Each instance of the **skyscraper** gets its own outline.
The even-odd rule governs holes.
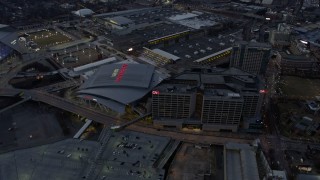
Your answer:
[[[263,74],[265,73],[268,62],[271,55],[271,45],[265,43],[249,42],[242,41],[237,43],[233,46],[233,50],[230,62],[230,67],[234,67],[239,68],[244,71],[257,75],[258,74]]]

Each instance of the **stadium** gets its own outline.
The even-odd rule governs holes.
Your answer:
[[[1,24],[0,25],[0,62],[7,57],[12,54],[15,53],[23,54],[24,53],[23,49],[19,44],[19,38],[14,28],[11,27],[7,25]]]
[[[87,101],[93,101],[117,112],[123,114],[127,105],[135,105],[135,103],[146,95],[165,78],[161,74],[155,71],[155,67],[150,65],[142,64],[127,64],[110,64],[102,66],[90,77],[80,86],[77,92],[77,96]]]

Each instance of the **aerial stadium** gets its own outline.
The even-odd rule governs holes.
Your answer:
[[[0,61],[1,61],[10,55],[14,53],[18,53],[22,54],[26,51],[25,50],[21,45],[20,47],[19,38],[14,28],[11,27],[7,25],[1,24],[0,25]]]
[[[87,101],[93,101],[97,103],[115,111],[121,114],[125,112],[125,107],[128,105],[134,105],[137,101],[145,96],[156,86],[164,79],[161,74],[155,71],[155,67],[150,65],[142,64],[109,64],[100,67],[99,69],[80,86],[77,92],[77,96]]]

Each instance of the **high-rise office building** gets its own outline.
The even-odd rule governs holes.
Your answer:
[[[237,131],[238,125],[239,125],[242,113],[243,102],[243,98],[240,94],[236,93],[226,90],[209,90],[204,93],[203,99],[202,114],[201,121],[203,125],[203,130],[214,130],[218,131],[221,129],[228,129],[233,131]]]
[[[243,117],[251,118],[256,116],[260,113],[261,107],[263,100],[264,94],[262,93],[257,93],[253,91],[243,91],[242,95],[243,95],[244,102],[242,116],[243,114]]]
[[[264,74],[271,55],[271,45],[265,43],[249,42],[242,41],[237,43],[233,46],[233,50],[230,62],[230,67],[234,67],[239,68],[244,71],[250,73],[257,75],[258,74]]]
[[[260,92],[262,84],[258,77],[235,68],[227,69],[205,69],[192,71],[188,71],[172,79],[153,89],[152,94],[152,113],[154,125],[159,126],[168,126],[180,128],[187,126],[200,127],[204,130],[213,131],[227,130],[232,131],[237,131],[241,119],[245,117],[255,117],[260,114],[263,94]]]
[[[196,90],[184,85],[178,84],[163,84],[152,91],[152,114],[154,119],[159,119],[159,125],[172,125],[180,127],[182,123],[180,121],[187,118],[191,117],[195,110]]]

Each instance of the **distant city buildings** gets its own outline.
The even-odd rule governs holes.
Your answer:
[[[244,71],[250,73],[257,75],[260,74],[264,74],[271,55],[271,46],[265,43],[250,42],[240,41],[242,42],[238,42],[233,46],[233,50],[230,62],[230,67],[234,67],[239,68]]]
[[[299,71],[308,73],[314,71],[318,71],[318,68],[317,61],[311,57],[309,57],[305,55],[297,55],[291,54],[287,52],[280,52],[278,56],[279,61],[280,59],[281,71],[286,74],[291,72],[292,73]]]
[[[291,33],[290,26],[289,26],[285,24],[279,24],[277,29],[275,30],[271,30],[270,33],[269,38],[269,42],[274,46],[286,46],[290,45],[290,35]]]

